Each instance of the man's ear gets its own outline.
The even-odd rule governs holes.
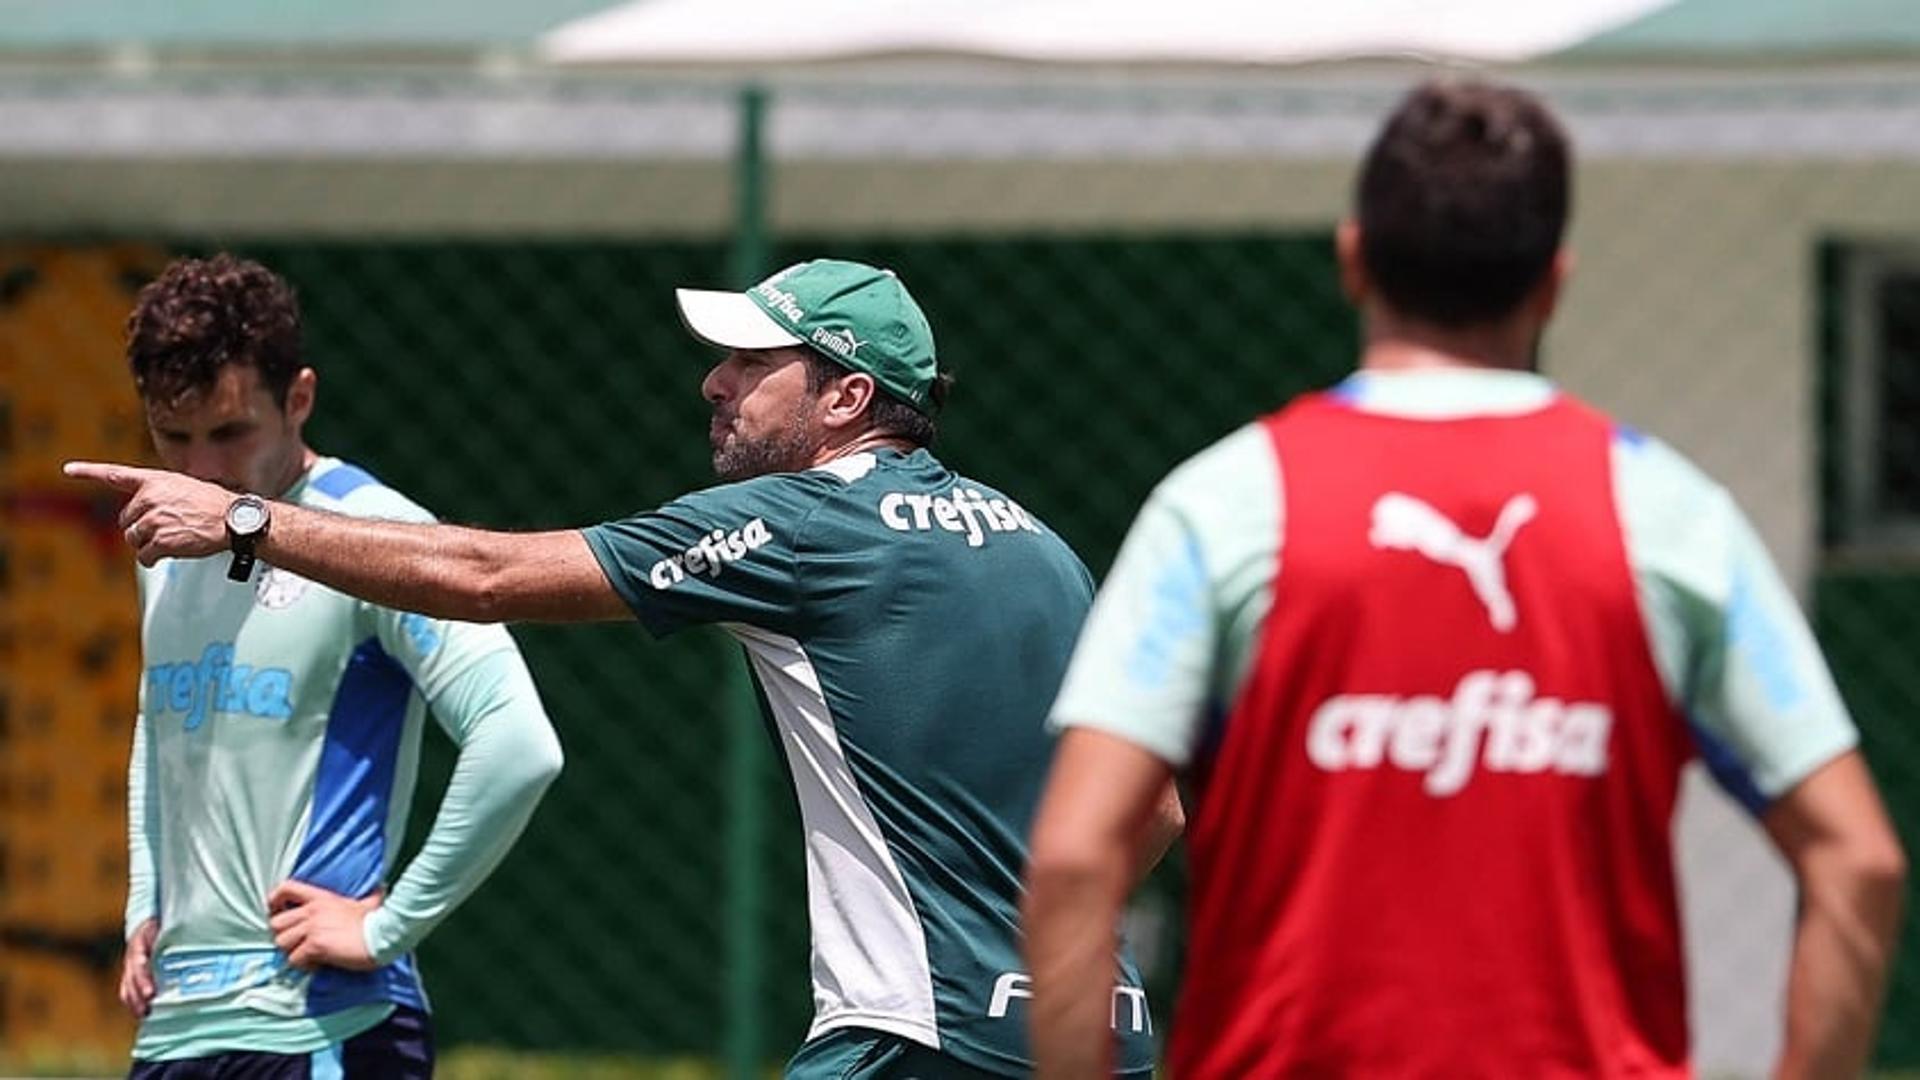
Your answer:
[[[311,415],[316,401],[317,383],[317,374],[311,367],[302,367],[289,383],[284,410],[290,425],[296,429],[302,426]]]
[[[880,391],[873,377],[865,372],[851,372],[834,380],[823,397],[821,403],[823,424],[830,429],[844,428],[860,422],[869,412],[875,397]]]
[[[1367,274],[1362,253],[1362,237],[1359,223],[1355,219],[1345,218],[1336,227],[1336,255],[1342,291],[1350,303],[1357,307],[1363,306],[1371,291],[1371,284]]]
[[[1546,271],[1528,299],[1527,304],[1533,317],[1543,325],[1549,320],[1555,311],[1566,284],[1573,271],[1575,260],[1571,248],[1561,247],[1555,253]]]

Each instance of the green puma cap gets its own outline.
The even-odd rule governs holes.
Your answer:
[[[883,390],[926,413],[937,374],[934,338],[925,316],[900,280],[890,271],[851,261],[820,259],[789,266],[744,292],[676,289],[676,299],[684,323],[695,336],[712,345],[734,349],[766,349],[805,344],[846,368],[871,375]]]

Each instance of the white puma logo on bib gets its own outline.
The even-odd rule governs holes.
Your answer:
[[[1416,552],[1436,562],[1460,569],[1485,607],[1493,627],[1503,633],[1512,631],[1519,621],[1516,606],[1507,585],[1503,559],[1517,532],[1536,515],[1539,506],[1531,494],[1521,493],[1508,500],[1499,513],[1492,531],[1484,539],[1467,536],[1458,525],[1431,505],[1415,497],[1397,491],[1381,495],[1372,508],[1369,539],[1374,548]]]

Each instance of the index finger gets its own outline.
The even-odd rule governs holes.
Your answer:
[[[86,461],[68,461],[63,466],[63,473],[70,477],[98,482],[122,491],[134,492],[147,480],[157,474],[156,470],[117,464]]]

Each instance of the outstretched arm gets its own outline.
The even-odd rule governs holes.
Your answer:
[[[1859,753],[1850,751],[1827,763],[1781,797],[1767,811],[1762,821],[1799,882],[1800,902],[1788,984],[1785,1041],[1776,1076],[1786,1078],[1860,1075],[1871,1050],[1900,921],[1906,861]]]
[[[386,607],[464,621],[588,621],[630,618],[632,613],[609,582],[579,531],[508,533],[442,525],[422,525],[351,517],[275,502],[271,526],[256,552],[268,564]],[[145,566],[167,557],[207,557],[228,550],[225,515],[234,494],[221,487],[168,471],[90,462],[69,462],[64,470],[69,476],[98,481],[130,495],[118,523]]]
[[[1034,993],[1029,1014],[1038,1076],[1052,1078],[1106,1077],[1112,1073],[1113,1037],[1109,1023],[1121,909],[1151,846],[1145,839],[1167,798],[1171,770],[1164,761],[1131,742],[1095,729],[1076,728],[1063,735],[1034,826],[1023,911],[1024,947]]]

